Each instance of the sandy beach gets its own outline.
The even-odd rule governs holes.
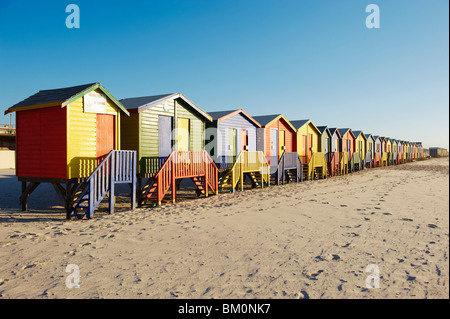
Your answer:
[[[64,212],[53,189],[47,185],[41,185],[29,199],[30,212],[21,212],[18,202],[20,184],[10,171],[0,171],[0,298],[297,298],[449,298],[449,159],[441,158],[389,167],[370,169],[345,176],[225,194],[183,201],[154,208],[146,207],[128,211],[128,204],[118,199],[119,210],[113,215],[100,213],[92,220],[66,221]],[[80,275],[80,288],[67,288],[67,265],[77,265]],[[366,282],[371,273],[366,269],[379,269],[379,288],[368,288]]]

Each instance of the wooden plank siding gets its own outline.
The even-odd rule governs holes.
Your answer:
[[[218,123],[217,134],[218,149],[217,150],[217,156],[227,156],[228,154],[229,129],[236,129],[237,133],[236,145],[236,149],[239,151],[241,148],[240,130],[246,130],[248,138],[248,151],[256,151],[256,126],[250,121],[241,114],[239,113],[223,120]]]
[[[303,126],[299,128],[297,126],[297,139],[296,137],[297,142],[296,144],[298,153],[301,157],[305,164],[309,161],[308,154],[311,154],[315,152],[320,152],[319,145],[320,132],[315,128],[313,123],[309,122],[308,124]],[[312,135],[312,145],[310,145],[311,141],[308,137]],[[306,140],[306,146],[304,143]]]
[[[33,177],[54,178],[63,179],[67,178],[66,163],[66,109],[59,106],[47,108],[17,112],[16,116],[17,132],[16,138],[17,148],[17,156],[16,175],[19,177]]]
[[[326,154],[330,152],[332,149],[332,137],[329,132],[329,130],[324,130],[324,132],[320,135],[318,151]]]
[[[86,178],[94,171],[97,166],[97,114],[84,112],[84,105],[83,96],[67,106],[67,179],[78,178]],[[120,149],[120,111],[108,97],[107,100],[106,114],[114,115],[115,127],[114,132],[109,133],[114,135],[115,149]],[[98,89],[94,92],[101,93]]]
[[[278,152],[278,150],[273,150],[273,153],[270,148],[271,142],[270,144],[271,138],[271,129],[277,129],[279,133],[279,131],[285,131],[285,145],[286,147],[285,152],[291,152],[296,151],[296,146],[294,142],[296,142],[295,133],[281,117],[280,119],[271,123],[267,126],[265,126],[265,143],[264,152],[266,156],[275,156]],[[276,144],[278,145],[278,140]]]
[[[200,151],[204,149],[205,145],[204,137],[205,123],[203,119],[186,103],[180,99],[166,101],[143,111],[132,110],[129,118],[123,118],[122,123],[123,127],[121,131],[122,135],[123,144],[126,149],[134,150],[138,151],[138,173],[143,174],[154,174],[160,165],[159,160],[160,139],[159,138],[159,116],[164,116],[171,117],[173,121],[173,133],[171,138],[166,141],[172,145],[172,140],[176,141],[176,132],[178,128],[178,119],[189,119],[189,151]],[[173,150],[176,151],[177,143],[173,143]]]

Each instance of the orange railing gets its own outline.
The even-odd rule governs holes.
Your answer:
[[[218,169],[212,159],[206,151],[176,151],[171,153],[158,172],[155,177],[155,181],[157,186],[157,203],[160,204],[168,190],[168,189],[172,187],[172,200],[175,201],[175,183],[176,179],[202,177],[204,178],[205,194],[208,195],[208,189],[216,193],[218,192]]]

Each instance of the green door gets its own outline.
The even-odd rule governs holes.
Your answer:
[[[228,155],[232,157],[235,157],[236,155],[236,140],[237,134],[236,129],[229,129],[229,151]]]

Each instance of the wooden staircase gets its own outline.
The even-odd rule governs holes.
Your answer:
[[[131,209],[135,209],[136,199],[136,162],[137,151],[125,151],[113,150],[108,154],[89,177],[85,181],[81,183],[75,191],[72,200],[74,206],[67,216],[68,219],[75,218],[84,218],[88,219],[92,218],[96,209],[106,196],[109,196],[109,212],[111,215],[114,211],[115,184],[131,184]]]
[[[297,152],[284,152],[282,155],[275,168],[271,168],[271,177],[275,185],[283,184],[286,182],[299,182],[303,180],[303,164],[301,159]]]
[[[372,168],[373,164],[372,158],[372,154],[371,152],[367,152],[365,155],[364,160],[364,168]]]
[[[388,166],[388,156],[387,152],[384,152],[381,157],[381,166]]]
[[[244,183],[247,178],[252,182],[252,187],[262,187],[270,185],[270,166],[262,152],[258,151],[241,151],[231,168],[223,172],[220,177],[219,184],[220,191],[229,190],[230,192],[234,192],[239,184],[240,191],[244,189]]]
[[[174,151],[169,156],[156,174],[156,175],[150,178],[139,192],[139,207],[145,203],[152,202],[160,206],[166,194],[171,188],[171,200],[175,203],[176,196],[177,180],[186,178],[190,178],[197,187],[197,196],[203,194],[208,197],[209,191],[218,194],[218,169],[208,153],[205,151]]]
[[[303,164],[302,173],[303,180],[310,180],[326,178],[327,177],[328,165],[323,152],[314,152],[309,159],[305,156],[301,156]]]
[[[361,170],[363,165],[362,164],[362,157],[360,153],[358,152],[354,152],[352,157],[351,160],[351,172],[353,172]]]

